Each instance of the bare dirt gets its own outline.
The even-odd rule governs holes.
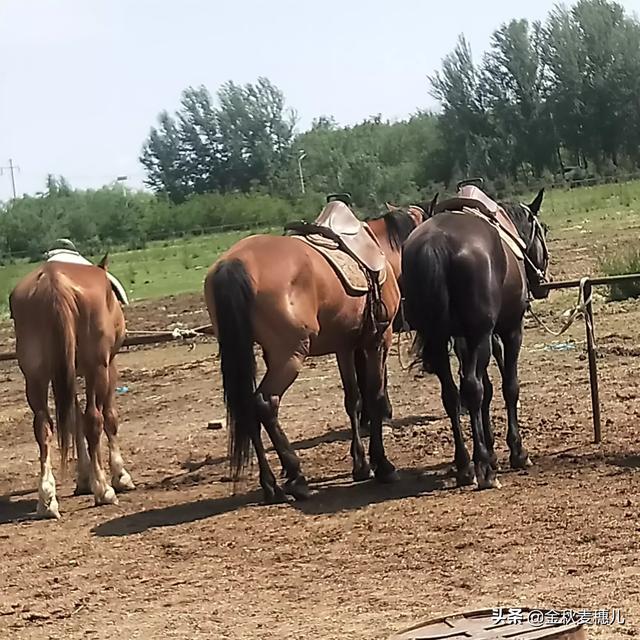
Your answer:
[[[208,421],[224,418],[216,345],[207,341],[128,351],[119,356],[121,384],[129,389],[118,397],[124,455],[138,489],[121,497],[119,506],[95,508],[91,497],[73,497],[73,482],[58,478],[61,521],[35,521],[37,453],[20,371],[13,362],[0,364],[0,639],[79,638],[382,639],[422,619],[466,609],[517,606],[586,609],[622,609],[625,625],[589,627],[589,638],[622,638],[640,635],[640,589],[638,563],[640,540],[640,400],[637,383],[640,342],[640,305],[633,302],[610,304],[595,300],[604,443],[594,446],[582,323],[557,340],[528,323],[521,363],[522,433],[535,465],[526,472],[510,472],[505,442],[505,417],[497,372],[494,413],[503,489],[481,492],[453,488],[449,472],[454,447],[435,379],[402,370],[395,345],[389,366],[394,418],[385,438],[389,456],[402,472],[397,485],[353,484],[350,479],[349,433],[336,366],[331,358],[311,361],[283,401],[282,422],[318,495],[306,503],[262,507],[255,470],[235,492],[227,480],[226,431],[207,429]],[[131,305],[127,312],[129,329],[156,329],[207,322],[199,295]],[[572,239],[552,243],[555,276],[580,276],[592,269],[592,253]],[[569,299],[559,294],[537,308],[555,326]],[[11,347],[11,328],[7,324],[0,335],[4,351]]]

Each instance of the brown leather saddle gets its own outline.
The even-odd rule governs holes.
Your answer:
[[[505,231],[512,243],[516,243],[523,251],[526,247],[525,243],[521,238],[515,224],[503,209],[477,186],[463,182],[458,184],[458,192],[456,196],[440,202],[434,207],[434,213],[446,211],[454,211],[464,212],[465,209],[479,212],[493,224]]]
[[[367,224],[359,220],[349,206],[351,201],[349,194],[332,194],[327,197],[327,203],[313,223],[293,222],[285,225],[285,235],[302,235],[312,246],[315,242],[322,247],[322,239],[328,239],[336,243],[338,248],[354,259],[364,274],[368,283],[367,306],[367,324],[371,323],[376,339],[379,339],[389,322],[388,312],[382,300],[381,291],[382,278],[386,275],[386,258],[375,236]]]
[[[360,221],[345,202],[348,194],[335,194],[327,197],[327,204],[313,223],[296,222],[287,224],[284,229],[306,236],[317,235],[328,238],[336,242],[340,248],[353,257],[362,267],[373,273],[380,273],[386,267],[386,258],[377,240],[366,223]]]

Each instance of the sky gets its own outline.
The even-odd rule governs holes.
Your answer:
[[[183,88],[204,84],[212,93],[227,80],[245,84],[265,75],[283,91],[288,105],[296,110],[302,130],[318,115],[333,115],[340,125],[353,124],[378,113],[389,119],[403,119],[420,108],[438,108],[430,94],[427,76],[439,69],[443,57],[454,48],[459,33],[465,33],[477,61],[489,44],[492,31],[510,18],[544,19],[556,0],[325,0],[318,2],[287,0],[0,0],[0,166],[6,167],[10,158],[20,168],[15,174],[17,195],[42,191],[47,173],[65,176],[75,188],[98,187],[124,175],[128,186],[141,189],[145,173],[138,159],[144,141],[160,110],[176,110]],[[0,177],[0,201],[11,197],[11,181],[6,169]],[[630,12],[640,14],[640,0],[620,1]]]

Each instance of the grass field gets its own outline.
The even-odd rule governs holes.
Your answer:
[[[110,270],[122,281],[132,300],[144,299],[191,292],[199,290],[206,270],[221,252],[243,237],[253,232],[241,231],[151,243],[143,250],[113,253],[110,257]],[[549,224],[553,236],[588,234],[602,246],[607,237],[622,226],[630,230],[629,243],[635,242],[638,233],[633,229],[640,228],[640,181],[629,182],[570,189],[553,189],[546,193],[542,208],[542,218]],[[20,263],[0,268],[0,313],[6,314],[8,295],[18,279],[34,267],[33,263]],[[615,252],[619,247],[607,246],[607,252]],[[87,256],[97,261],[101,256]],[[280,228],[271,230],[280,234]]]

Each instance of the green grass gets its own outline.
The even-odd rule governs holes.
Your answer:
[[[145,249],[114,253],[109,255],[109,270],[121,281],[131,300],[146,299],[199,291],[207,270],[220,254],[240,239],[252,233],[265,232],[268,228],[258,231],[245,231],[229,232],[191,238],[150,243]],[[6,316],[9,293],[21,277],[36,267],[35,263],[19,263],[0,267],[0,313]],[[94,262],[98,262],[102,256],[85,256]]]

